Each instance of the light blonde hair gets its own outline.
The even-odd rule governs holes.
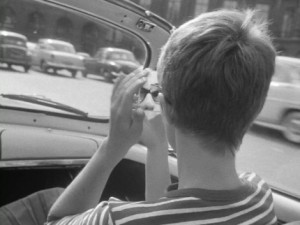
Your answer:
[[[158,64],[158,71],[162,78],[162,91],[167,103],[166,112],[170,122],[183,131],[197,134],[224,149],[224,145],[233,151],[237,149],[246,131],[262,108],[267,94],[271,78],[274,72],[275,59],[276,53],[267,29],[267,24],[255,20],[253,11],[220,10],[203,14],[184,24],[174,31],[166,44],[162,49]]]

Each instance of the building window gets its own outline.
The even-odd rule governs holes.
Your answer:
[[[270,6],[266,4],[256,4],[255,9],[257,10],[256,17],[261,20],[266,20],[264,21],[268,20],[269,14]]]
[[[28,20],[28,29],[30,38],[34,39],[33,40],[33,41],[37,41],[38,39],[44,35],[45,31],[45,21],[44,17],[41,13],[36,11],[30,14],[29,13]]]
[[[94,55],[95,51],[97,51],[98,42],[100,38],[99,37],[99,31],[97,27],[94,23],[88,22],[83,26],[81,34],[81,50],[90,54],[90,55]]]
[[[223,4],[223,7],[226,9],[233,9],[237,8],[237,1],[231,0],[225,0]]]
[[[10,7],[2,7],[4,8],[0,8],[0,28],[5,30],[13,30],[15,29],[16,21],[16,15],[14,10]]]
[[[286,9],[284,14],[283,19],[281,33],[281,37],[292,37],[293,35],[293,27],[295,15],[295,11],[292,9]]]
[[[195,8],[194,16],[197,16],[201,14],[206,12],[208,8],[209,0],[196,0],[195,7]]]
[[[175,24],[178,24],[180,19],[180,12],[181,4],[181,0],[169,0],[168,5],[167,20]]]
[[[55,34],[57,38],[67,41],[72,41],[73,37],[73,24],[71,20],[65,17],[64,17],[57,19]]]

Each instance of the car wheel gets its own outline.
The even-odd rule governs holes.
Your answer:
[[[24,67],[24,72],[27,73],[30,68],[30,67],[31,66],[27,65],[25,66]]]
[[[106,69],[104,69],[102,74],[106,81],[112,83],[112,77],[110,71]]]
[[[77,73],[77,70],[70,70],[72,77],[75,78]]]
[[[296,143],[300,143],[300,112],[289,112],[284,118],[282,123],[283,127],[283,134],[286,139],[292,142]]]
[[[83,72],[82,70],[82,75],[85,79],[87,77],[88,73],[85,69]]]
[[[42,72],[47,73],[48,73],[48,68],[45,62],[46,61],[42,61],[40,65],[40,67],[42,71]]]

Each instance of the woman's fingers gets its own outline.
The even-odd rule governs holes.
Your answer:
[[[112,97],[119,96],[123,95],[126,91],[128,87],[129,86],[136,80],[142,77],[148,76],[148,70],[144,70],[140,67],[131,73],[127,75],[121,75],[117,80],[114,87]]]
[[[149,73],[149,70],[144,70],[142,71],[139,69],[124,77],[120,77],[120,79],[116,82],[116,86],[114,89],[112,97],[112,105],[115,104],[118,106],[124,101],[125,101],[132,106],[129,107],[132,107],[133,102],[134,94],[137,93],[139,88],[144,84]]]
[[[146,81],[146,77],[142,77],[138,79],[133,79],[132,78],[131,83],[126,89],[123,96],[122,101],[118,102],[121,104],[119,106],[122,110],[123,112],[122,113],[124,116],[131,117],[131,111],[133,107],[134,101],[134,94],[137,93],[138,89],[142,87]]]
[[[114,84],[112,95],[112,97],[114,96],[119,89],[120,86],[124,79],[125,79],[126,75],[123,74],[119,76],[116,80]]]

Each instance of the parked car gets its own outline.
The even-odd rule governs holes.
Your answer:
[[[281,131],[285,138],[291,142],[300,143],[300,59],[282,56],[278,56],[276,59],[276,66],[274,75],[271,83],[266,101],[262,110],[255,122],[258,124],[276,129]]]
[[[48,73],[52,68],[52,72],[55,73],[59,70],[67,70],[71,73],[72,77],[75,77],[78,71],[83,71],[84,69],[83,60],[82,56],[76,54],[75,48],[71,43],[59,40],[51,39],[40,39],[37,44],[32,54],[32,65],[39,66],[43,72]]]
[[[0,33],[0,62],[2,63],[6,63],[9,68],[13,65],[23,66],[25,72],[29,72],[28,71],[30,67],[30,58],[28,54],[27,45],[26,47],[27,40],[26,36],[23,35],[19,33],[8,31],[1,30]]]
[[[140,65],[131,51],[125,49],[108,47],[106,48],[100,48],[94,56],[94,57],[85,59],[85,65],[86,71],[85,69],[84,74],[85,78],[89,74],[95,74],[103,76],[107,81],[112,82],[116,78],[117,78],[120,73],[128,74],[139,67]]]
[[[24,197],[42,190],[54,187],[66,188],[74,178],[86,164],[108,134],[109,124],[110,97],[114,86],[94,79],[71,79],[59,76],[40,76],[38,71],[29,70],[29,76],[11,71],[0,72],[0,192],[0,212],[7,212],[5,207]],[[37,30],[36,35],[42,36],[46,34],[50,37],[67,36],[75,40],[76,48],[86,51],[95,46],[97,50],[105,43],[110,46],[118,45],[125,49],[139,48],[140,53],[139,58],[146,60],[141,63],[143,67],[148,67],[155,69],[160,50],[167,40],[174,27],[163,19],[147,10],[127,0],[55,0],[47,1],[25,0],[10,0],[1,2],[0,6],[14,11],[14,16],[17,28],[33,35],[31,27]],[[240,172],[249,171],[244,162],[252,165],[253,171],[261,175],[267,182],[272,189],[275,210],[279,224],[283,224],[300,219],[299,151],[288,149],[287,143],[279,143],[281,149],[275,149],[276,141],[270,140],[264,145],[259,144],[265,137],[255,133],[247,136],[242,143],[251,142],[248,146],[237,153],[237,157],[244,157],[238,168]],[[143,200],[145,191],[145,166],[146,148],[138,144],[131,148],[127,155],[112,172],[101,199],[106,199],[110,196],[114,196],[123,200]],[[26,215],[30,218],[36,216],[35,211],[24,211],[24,206],[32,206],[26,202],[22,202],[21,210],[11,209],[10,213],[17,217],[15,221],[21,222],[18,216]],[[177,158],[169,155],[170,172],[174,182],[177,180]],[[51,58],[56,61],[63,53],[52,49],[53,55],[46,58],[49,62],[47,69],[51,70],[50,63]],[[11,224],[3,222],[0,218],[0,225]],[[45,210],[45,208],[39,207],[34,210]],[[37,65],[41,67],[41,60]],[[29,27],[25,21],[29,21]]]

